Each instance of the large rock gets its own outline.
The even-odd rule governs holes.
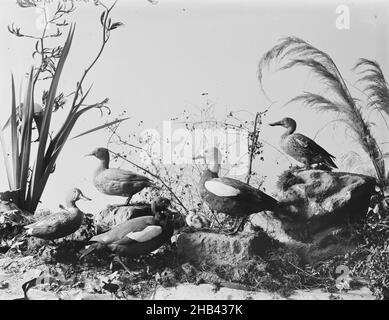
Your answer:
[[[269,236],[290,249],[298,253],[303,262],[311,264],[328,259],[337,255],[344,255],[355,247],[351,242],[352,237],[345,227],[347,221],[356,221],[365,215],[369,206],[371,197],[375,192],[376,183],[374,178],[362,175],[342,172],[332,172],[317,170],[306,170],[304,171],[288,171],[282,174],[278,184],[281,191],[278,197],[280,205],[275,212],[261,212],[251,216],[250,221],[253,228],[263,230]]]
[[[318,170],[306,170],[302,171],[287,171],[280,177],[279,186],[282,191],[278,198],[280,205],[279,209],[275,213],[276,217],[280,219],[286,232],[295,238],[302,241],[310,241],[315,234],[330,227],[340,225],[347,221],[356,221],[365,215],[370,203],[370,199],[375,190],[376,183],[374,178],[362,175],[340,172],[333,172]]]
[[[151,206],[147,203],[140,203],[128,206],[124,206],[120,205],[116,206],[109,206],[98,213],[94,217],[95,223],[98,228],[98,233],[104,232],[108,230],[114,226],[119,224],[132,218],[148,215],[152,215]]]
[[[198,231],[193,233],[185,232],[179,235],[177,242],[178,255],[181,262],[189,262],[198,265],[202,263],[209,263],[213,265],[229,265],[248,260],[254,256],[263,254],[270,247],[271,241],[265,234],[246,233],[242,233],[235,235],[229,235],[220,233],[204,231]]]

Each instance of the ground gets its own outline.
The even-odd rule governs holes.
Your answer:
[[[200,283],[192,280],[175,259],[175,249],[167,248],[140,260],[124,261],[130,272],[125,271],[117,262],[111,263],[111,257],[92,257],[85,262],[61,263],[47,263],[41,256],[25,255],[18,253],[11,253],[0,255],[0,299],[17,299],[23,297],[22,284],[37,277],[40,281],[26,293],[29,299],[74,299],[78,300],[115,299],[231,299],[253,299],[257,300],[270,299],[367,299],[375,299],[372,294],[365,286],[356,290],[332,292],[319,289],[295,290],[286,296],[279,293],[256,288],[252,290],[246,289],[241,285],[240,289],[221,286],[216,283]],[[215,275],[206,277],[202,276],[202,281],[215,282]]]

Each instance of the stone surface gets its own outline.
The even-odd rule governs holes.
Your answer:
[[[280,205],[275,212],[261,212],[250,216],[250,221],[253,229],[262,229],[272,238],[298,253],[305,263],[314,263],[325,260],[337,255],[344,255],[355,247],[349,243],[350,237],[344,229],[348,221],[356,221],[365,215],[369,206],[371,196],[375,193],[375,179],[369,176],[340,172],[333,172],[318,170],[305,170],[301,171],[288,171],[281,175],[278,185],[282,191],[278,197]]]
[[[278,197],[280,204],[274,215],[281,221],[286,232],[295,238],[304,242],[309,242],[314,234],[333,226],[340,225],[347,221],[355,221],[361,218],[366,212],[369,206],[370,198],[375,191],[375,187],[376,183],[374,178],[362,175],[340,172],[333,172],[318,170],[305,170],[303,171],[285,172],[280,179],[280,187],[284,190]]]
[[[236,235],[229,235],[218,233],[202,231],[180,234],[177,240],[178,255],[180,260],[183,262],[190,262],[196,265],[200,263],[211,263],[214,265],[228,265],[249,259],[255,255],[262,255],[269,247],[271,242],[269,238],[263,234],[257,235],[254,233],[249,234],[245,233],[241,233]]]
[[[109,206],[98,213],[94,215],[94,219],[95,223],[98,228],[98,233],[104,232],[116,225],[133,218],[146,215],[152,215],[150,204],[144,203],[140,203],[129,206]]]
[[[291,250],[295,251],[300,257],[304,263],[313,264],[320,261],[324,261],[338,255],[343,255],[355,248],[355,246],[350,244],[350,235],[341,227],[330,227],[309,237],[309,241],[301,241],[292,236],[291,233],[287,233],[282,222],[275,217],[272,213],[259,213],[251,216],[250,221],[256,230],[258,228],[264,231],[273,239],[277,241]],[[305,240],[307,240],[307,236],[305,236]],[[301,233],[299,238],[302,238]]]

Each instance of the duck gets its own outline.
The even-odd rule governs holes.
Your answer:
[[[66,199],[66,207],[62,206],[61,210],[52,214],[47,215],[35,222],[31,224],[24,226],[26,230],[26,235],[48,240],[53,240],[65,237],[73,233],[79,229],[82,224],[84,217],[84,213],[77,207],[76,202],[81,199],[82,200],[91,201],[91,199],[85,196],[79,188],[73,188],[67,192]]]
[[[107,251],[119,257],[134,258],[151,252],[159,248],[164,244],[169,242],[174,232],[173,214],[170,210],[166,210],[165,206],[168,202],[162,198],[158,197],[152,201],[151,207],[154,209],[154,216],[142,216],[128,220],[114,227],[110,230],[104,233],[92,237],[89,241],[90,245],[81,253],[80,260],[95,251]]]
[[[97,190],[102,193],[108,195],[127,197],[126,206],[128,206],[133,195],[134,195],[147,187],[155,187],[154,183],[147,177],[134,172],[118,168],[109,168],[109,164],[110,158],[108,149],[101,147],[95,149],[90,153],[85,156],[93,156],[100,160],[100,164],[95,171],[93,177],[93,183]]]
[[[286,117],[281,120],[268,125],[273,126],[281,126],[287,129],[281,137],[280,144],[281,149],[287,154],[299,162],[305,165],[309,169],[315,164],[324,164],[327,169],[337,168],[337,167],[334,161],[336,157],[329,153],[323,148],[307,136],[295,132],[296,128],[296,120]]]
[[[248,184],[236,179],[225,177],[219,177],[221,158],[221,154],[217,147],[204,150],[202,155],[196,156],[192,159],[203,159],[207,165],[201,176],[199,183],[199,189],[201,198],[209,207],[213,211],[226,214],[238,218],[234,226],[229,234],[233,234],[237,233],[247,217],[252,214],[267,210],[274,210],[278,204],[277,200],[256,188],[253,187]]]

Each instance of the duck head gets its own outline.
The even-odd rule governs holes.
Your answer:
[[[210,147],[212,148],[206,149],[204,150],[202,154],[197,156],[193,157],[193,160],[199,159],[203,159],[204,161],[207,165],[209,170],[215,173],[218,173],[220,169],[220,165],[222,161],[222,155],[219,149],[215,147]]]
[[[296,130],[296,122],[294,119],[287,117],[286,117],[281,120],[273,123],[268,124],[271,126],[281,126],[287,129],[287,132],[291,134],[292,133]]]
[[[166,211],[171,206],[171,202],[169,199],[162,197],[158,197],[152,201],[151,204],[151,209],[154,214],[155,214],[158,212]]]
[[[108,159],[109,161],[109,153],[108,149],[101,147],[97,147],[99,148],[95,148],[91,153],[84,155],[87,156],[93,156],[99,159],[100,160],[104,160]]]
[[[74,189],[69,190],[66,197],[66,203],[67,207],[73,207],[77,201],[81,199],[82,200],[91,201],[91,199],[83,195],[82,191],[81,190],[77,188],[72,188]]]
[[[91,153],[84,155],[87,156],[93,156],[100,160],[101,163],[98,170],[101,170],[108,169],[109,165],[109,161],[110,157],[109,154],[109,150],[103,147],[97,147],[99,148],[95,148]]]

